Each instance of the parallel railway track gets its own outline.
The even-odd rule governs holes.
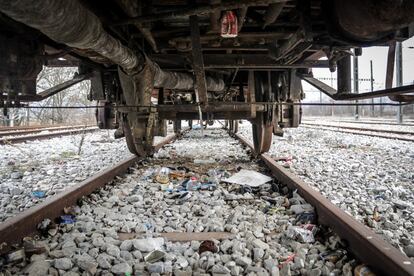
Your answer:
[[[281,183],[298,192],[302,197],[316,209],[318,223],[329,226],[343,239],[347,242],[349,250],[361,261],[371,266],[375,271],[385,275],[414,275],[414,265],[411,260],[367,227],[358,222],[352,217],[337,207],[315,190],[281,166],[265,153],[258,156],[270,170],[275,178]],[[49,198],[42,203],[21,213],[13,218],[6,221],[0,225],[0,252],[6,252],[12,245],[20,242],[23,238],[36,232],[36,226],[45,218],[53,219],[63,214],[63,208],[76,204],[78,200],[104,186],[118,175],[122,174],[139,160],[135,157],[129,157],[115,166],[106,170],[59,194]],[[253,146],[240,135],[235,134],[236,138],[253,152]],[[173,140],[176,136],[170,136],[154,147],[158,149]]]
[[[324,130],[329,130],[333,131],[353,134],[366,136],[383,138],[390,139],[402,140],[403,141],[414,142],[414,132],[393,130],[373,129],[361,128],[357,127],[343,126],[340,125],[336,126],[322,124],[310,123],[302,123],[301,126],[308,128]]]
[[[34,125],[30,126],[0,126],[0,130],[1,132],[8,131],[16,131],[31,130],[48,128],[52,128],[57,127],[55,128],[61,127],[65,127],[62,125]]]
[[[45,131],[51,132],[56,131],[72,130],[76,129],[80,129],[84,128],[93,127],[92,125],[75,125],[73,126],[56,126],[48,127],[50,126],[32,128],[28,129],[23,129],[19,128],[7,130],[2,130],[4,129],[0,128],[0,138],[11,136],[17,136],[38,133]]]
[[[0,145],[14,144],[21,143],[28,141],[43,140],[58,137],[79,134],[93,132],[99,130],[99,128],[95,127],[84,127],[80,128],[72,128],[61,131],[60,130],[60,129],[52,132],[35,134],[29,135],[16,136],[10,137],[7,136],[3,138],[0,132]]]
[[[302,123],[310,123],[317,122],[322,120],[326,120],[330,122],[341,123],[359,124],[376,125],[381,125],[402,126],[414,126],[414,124],[412,120],[406,120],[405,119],[403,123],[398,123],[394,121],[386,120],[333,120],[328,117],[329,118],[318,118],[320,119],[305,118]]]

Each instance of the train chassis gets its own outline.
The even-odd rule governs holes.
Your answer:
[[[238,120],[245,119],[252,121],[254,143],[257,154],[268,151],[271,144],[273,134],[281,135],[283,127],[298,127],[300,120],[300,108],[298,104],[303,96],[300,80],[296,75],[296,70],[286,71],[258,71],[251,70],[239,73],[239,86],[235,89],[229,89],[228,93],[220,92],[218,96],[226,99],[219,101],[214,101],[214,93],[207,93],[208,100],[206,104],[198,102],[196,92],[178,92],[162,89],[155,89],[150,85],[148,89],[143,88],[138,95],[134,89],[128,90],[127,80],[121,81],[123,100],[121,104],[104,100],[98,101],[101,108],[97,108],[98,127],[103,128],[118,128],[127,141],[129,150],[138,155],[146,155],[151,153],[154,135],[166,135],[166,120],[173,121],[175,132],[181,131],[181,120],[202,120],[206,121],[219,120],[229,120],[231,130],[236,130]],[[151,102],[151,95],[158,100]]]
[[[412,37],[414,2],[406,0],[396,1],[386,0],[319,0],[272,0],[206,1],[160,1],[112,0],[104,3],[95,0],[71,1],[45,0],[41,1],[23,0],[1,0],[0,5],[0,50],[0,103],[5,110],[9,107],[18,107],[27,102],[41,101],[75,84],[87,79],[91,80],[90,100],[98,101],[97,119],[100,129],[117,129],[116,137],[125,136],[130,152],[142,156],[151,155],[154,136],[165,134],[165,120],[175,121],[175,130],[179,131],[182,120],[229,120],[230,128],[235,130],[239,119],[251,120],[255,152],[262,153],[269,149],[273,134],[281,135],[285,127],[298,127],[301,116],[300,102],[304,97],[300,80],[307,82],[335,100],[355,100],[386,96],[395,101],[414,102],[414,95],[406,95],[414,90],[414,85],[392,88],[392,81],[396,42]],[[362,47],[376,45],[389,46],[386,89],[367,93],[351,94],[351,55],[359,55]],[[80,72],[73,79],[36,94],[36,78],[43,66],[77,66]],[[311,69],[317,67],[337,71],[338,80],[337,90],[314,78]]]

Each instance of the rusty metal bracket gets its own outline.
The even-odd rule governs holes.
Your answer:
[[[392,88],[384,89],[371,92],[357,94],[345,93],[338,93],[338,91],[330,86],[324,83],[309,75],[299,74],[298,75],[301,79],[307,82],[331,98],[335,100],[360,100],[369,99],[387,96],[403,96],[400,94],[413,93],[414,91],[414,85],[409,85]],[[394,98],[400,101],[412,101],[414,95],[405,95],[405,97],[400,97]]]
[[[388,89],[392,88],[393,78],[394,69],[395,59],[396,45],[396,41],[394,40],[395,41],[391,41],[389,45],[387,59],[386,76],[386,80],[385,85],[386,89]]]
[[[208,104],[206,77],[205,78],[204,64],[202,52],[200,38],[199,21],[197,15],[191,15],[190,18],[191,37],[192,49],[192,59],[193,67],[195,75],[195,82],[196,84],[195,89],[198,100],[201,104]]]
[[[88,73],[84,74],[80,74],[76,75],[71,79],[55,86],[45,90],[35,95],[18,95],[16,96],[16,100],[20,102],[32,102],[37,101],[35,102],[41,101],[50,97],[70,87],[90,78],[92,76]]]

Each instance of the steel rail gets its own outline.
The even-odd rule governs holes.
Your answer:
[[[111,167],[103,170],[93,176],[71,187],[56,195],[49,197],[39,204],[26,210],[19,214],[7,220],[0,224],[0,254],[6,253],[15,245],[20,243],[24,237],[29,236],[36,233],[38,224],[47,218],[53,220],[63,214],[64,208],[76,205],[79,199],[92,193],[96,190],[104,186],[111,181],[117,176],[124,173],[140,159],[136,156],[131,156]],[[154,149],[158,150],[163,146],[169,143],[178,136],[174,134],[168,136],[160,142],[154,145]]]
[[[339,129],[344,127],[336,126],[320,126],[312,124],[301,123],[301,127],[302,126],[306,128],[317,129],[345,133],[359,135],[366,136],[383,138],[388,139],[400,140],[403,141],[414,142],[414,138],[403,137],[395,136],[390,136],[372,133],[366,133],[349,130],[343,129],[345,130],[341,130]],[[360,130],[358,131],[363,131],[368,132],[372,130]],[[387,131],[383,131],[384,134]],[[413,134],[408,134],[410,135],[412,135]],[[403,135],[402,134],[398,134],[401,135]],[[403,134],[405,135],[407,135],[407,134]],[[332,129],[335,128],[337,129]]]
[[[14,131],[21,130],[38,129],[44,128],[55,127],[61,127],[64,125],[60,125],[56,124],[58,125],[41,125],[23,126],[0,126],[0,131],[11,131],[16,130]]]
[[[414,132],[406,131],[389,130],[383,129],[370,129],[358,127],[347,126],[337,125],[338,126],[333,125],[329,125],[317,123],[313,123],[305,122],[306,123],[301,123],[301,125],[314,126],[326,127],[339,128],[352,130],[363,131],[378,132],[382,133],[386,133],[402,135],[414,135]]]
[[[329,120],[329,118],[328,117],[328,122],[348,123],[357,124],[362,124],[381,125],[387,125],[406,126],[414,126],[413,122],[405,119],[403,123],[398,123],[394,121],[395,122],[385,121],[376,121],[350,120]],[[311,123],[316,121],[316,120],[308,118],[301,121],[304,123]]]
[[[72,129],[78,129],[92,127],[94,127],[90,125],[86,126],[79,125],[77,126],[70,126],[52,127],[36,128],[30,129],[16,130],[2,131],[0,128],[0,139],[1,137],[23,135],[37,133],[44,131],[59,131]]]
[[[93,132],[101,129],[94,127],[93,128],[89,128],[73,130],[62,131],[43,134],[39,134],[31,135],[21,136],[10,138],[4,138],[0,139],[0,145],[14,144],[26,142],[27,141],[44,140],[57,137],[72,135],[86,133]]]
[[[267,166],[272,172],[275,178],[292,189],[298,190],[299,194],[310,204],[315,207],[319,223],[328,226],[343,239],[347,241],[350,251],[360,260],[369,265],[374,270],[382,275],[414,275],[414,265],[412,261],[370,229],[336,206],[325,197],[292,173],[280,165],[267,154],[262,154],[258,156]],[[238,133],[234,136],[254,152],[253,145]]]

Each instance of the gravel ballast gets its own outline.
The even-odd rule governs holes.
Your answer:
[[[410,257],[414,257],[414,143],[402,141],[336,132],[332,130],[313,129],[300,127],[296,129],[286,129],[284,137],[274,137],[269,154],[274,158],[283,158],[280,162],[299,176],[307,183],[319,191],[339,207],[350,214],[358,220],[370,227],[381,236]],[[241,134],[251,140],[251,125],[247,121],[239,126]]]
[[[47,247],[47,252],[35,255],[19,263],[6,266],[10,274],[19,274],[37,268],[61,275],[81,275],[85,273],[101,275],[162,275],[172,273],[176,275],[304,275],[351,275],[356,262],[342,247],[340,239],[334,235],[327,235],[327,230],[303,221],[303,209],[312,210],[300,196],[274,181],[254,188],[221,182],[212,190],[200,190],[179,192],[186,197],[176,197],[177,193],[156,182],[162,180],[156,172],[162,167],[167,167],[171,170],[186,170],[186,176],[193,175],[198,179],[215,175],[214,179],[223,179],[245,169],[267,174],[266,170],[251,159],[247,152],[223,130],[210,128],[204,131],[204,135],[198,130],[189,132],[184,138],[165,147],[152,158],[144,161],[128,174],[93,194],[83,199],[79,206],[72,208],[76,220],[75,224],[58,224],[58,228],[40,241]],[[188,241],[175,242],[165,235],[180,235],[186,237],[193,233],[212,235],[207,241],[192,239]],[[304,229],[314,228],[319,230],[314,236]]]
[[[108,167],[120,161],[130,155],[125,143],[125,139],[114,140],[112,130],[103,130],[79,135],[65,136],[39,141],[32,141],[20,144],[0,146],[0,222],[40,202],[45,198],[61,191],[68,187],[78,183],[100,170]],[[83,136],[85,140],[81,142]]]

